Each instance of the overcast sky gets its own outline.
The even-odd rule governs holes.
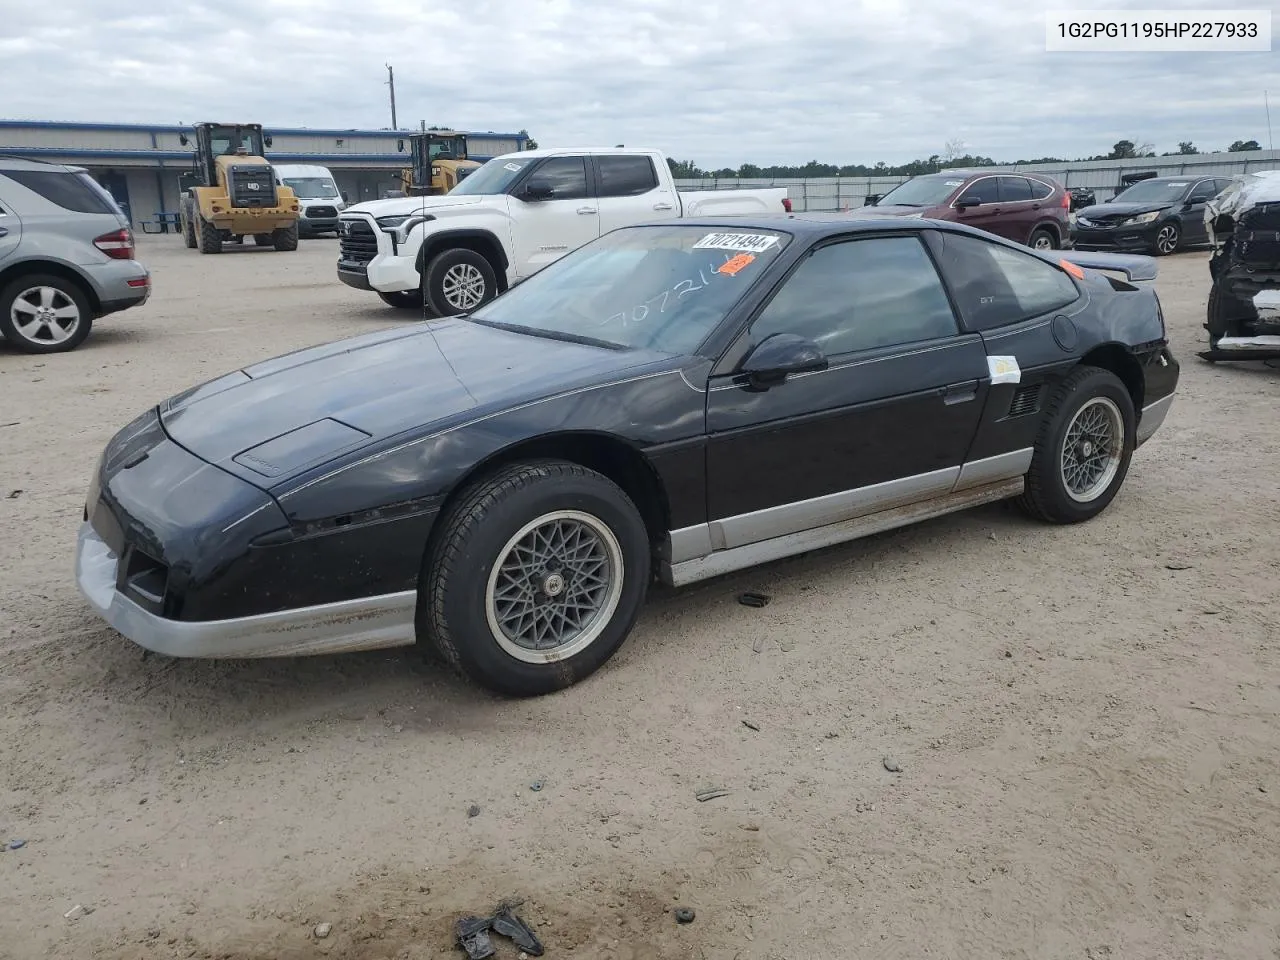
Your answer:
[[[1272,7],[1276,4],[1219,0],[1058,0],[429,0],[128,0],[0,0],[0,118],[171,123],[210,120],[259,121],[270,127],[380,128],[391,125],[385,63],[395,66],[398,125],[442,124],[470,130],[529,131],[543,146],[604,145],[653,146],[706,167],[805,162],[900,162],[941,152],[949,139],[997,160],[1102,153],[1121,137],[1170,151],[1186,138],[1207,152],[1243,138],[1268,143],[1263,91],[1270,90],[1274,128],[1280,128],[1280,52],[1200,54],[1045,53],[1045,9]]]

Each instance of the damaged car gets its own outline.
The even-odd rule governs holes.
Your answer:
[[[677,587],[987,503],[1012,499],[1040,522],[1071,525],[1098,517],[1119,494],[1135,451],[1157,431],[1171,406],[1179,377],[1156,292],[1135,282],[1156,276],[1154,259],[1111,254],[1043,253],[964,225],[923,219],[766,214],[624,226],[570,253],[469,314],[356,336],[237,369],[149,408],[108,442],[91,478],[78,540],[76,574],[81,594],[104,621],[142,647],[179,657],[257,657],[430,644],[464,676],[503,695],[539,696],[586,678],[610,659],[631,632],[653,579]]]
[[[1209,338],[1209,349],[1198,354],[1206,360],[1280,360],[1280,169],[1239,176],[1225,191],[1206,206],[1204,218],[1213,249],[1209,270],[1212,282],[1207,307],[1206,328]]]

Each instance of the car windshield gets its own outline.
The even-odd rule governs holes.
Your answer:
[[[1113,201],[1120,202],[1149,203],[1173,203],[1180,199],[1190,185],[1189,180],[1165,181],[1148,180],[1137,183],[1115,196]]]
[[[339,195],[338,191],[332,180],[319,177],[304,177],[302,178],[284,178],[284,184],[292,188],[296,196],[303,199],[336,199]]]
[[[946,175],[928,175],[914,178],[901,184],[882,196],[877,205],[882,206],[894,205],[920,207],[930,207],[940,205],[958,188],[965,182],[964,176]]]
[[[656,227],[628,227],[609,233],[553,263],[470,315],[472,321],[532,335],[621,349],[647,349],[669,354],[685,354],[694,351],[789,243],[789,235],[774,231],[751,228],[664,225]]]
[[[474,195],[495,195],[504,193],[510,185],[535,158],[513,158],[507,157],[490,160],[475,170],[449,192],[453,194]]]

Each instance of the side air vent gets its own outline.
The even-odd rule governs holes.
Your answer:
[[[1010,417],[1023,416],[1037,412],[1039,408],[1040,384],[1031,384],[1019,387],[1015,392],[1011,401],[1009,413]]]

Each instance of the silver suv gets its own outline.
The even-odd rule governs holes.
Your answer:
[[[0,335],[17,349],[31,354],[69,351],[85,340],[95,318],[141,304],[151,295],[150,271],[134,258],[134,237],[128,221],[111,196],[82,168],[0,155]]]

